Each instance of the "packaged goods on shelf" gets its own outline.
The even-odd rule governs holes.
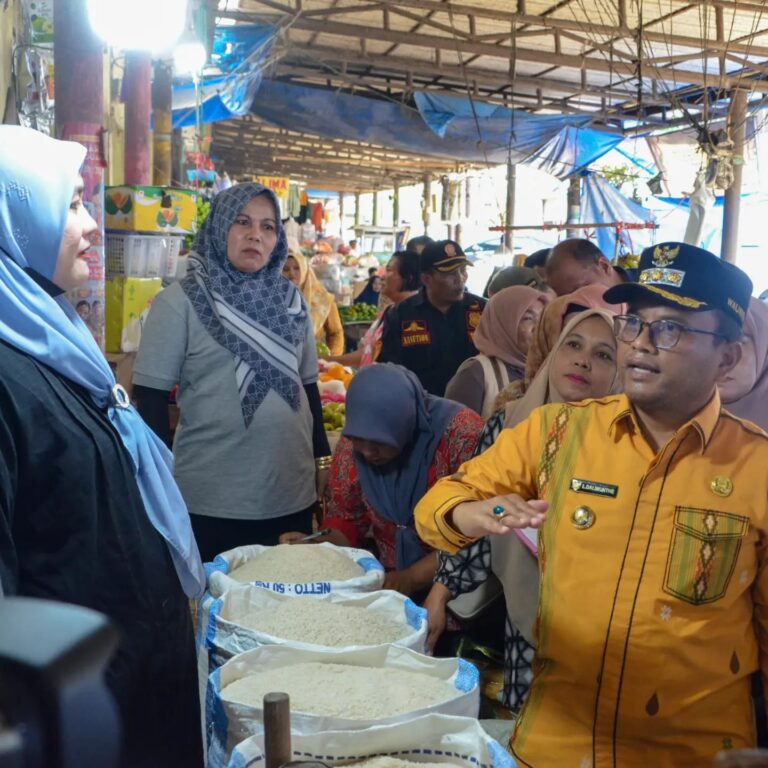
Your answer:
[[[157,277],[171,279],[176,278],[180,251],[183,241],[183,236],[148,234],[122,233],[109,232],[106,235],[106,269],[108,278],[123,276],[149,278]]]
[[[105,341],[106,351],[110,353],[127,352],[134,352],[138,350],[142,327],[150,306],[153,299],[162,288],[162,279],[156,278],[116,277],[105,282]]]
[[[194,234],[198,194],[192,190],[178,188],[145,186],[118,186],[105,188],[105,229],[149,233],[174,234]]]

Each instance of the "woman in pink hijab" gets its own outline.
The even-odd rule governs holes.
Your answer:
[[[523,379],[529,345],[542,313],[549,300],[547,295],[535,289],[525,286],[513,286],[502,290],[489,300],[474,335],[474,344],[479,354],[467,360],[462,364],[446,387],[445,398],[459,402],[476,412],[486,419],[495,411],[495,403],[498,393],[511,382]]]
[[[758,299],[751,298],[741,337],[742,355],[741,361],[718,385],[723,405],[726,410],[741,418],[751,421],[768,432],[768,306]]]
[[[604,284],[592,284],[578,289],[574,292],[556,298],[550,302],[544,311],[534,333],[527,356],[524,377],[521,392],[525,391],[536,375],[558,340],[570,314],[588,309],[604,309],[616,314],[625,314],[626,305],[611,305],[604,301],[603,295],[607,289]]]

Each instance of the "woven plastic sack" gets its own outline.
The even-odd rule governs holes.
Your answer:
[[[198,674],[201,704],[205,702],[209,677],[212,672],[235,655],[265,645],[283,645],[310,650],[324,650],[329,648],[302,642],[277,638],[237,624],[237,616],[249,611],[272,607],[278,602],[294,599],[261,588],[244,585],[227,591],[222,598],[208,598],[206,610],[199,613],[205,616],[205,624],[198,627],[197,640]],[[424,652],[428,626],[426,611],[401,594],[390,590],[363,593],[340,591],[317,596],[313,599],[339,604],[358,605],[375,610],[380,610],[396,620],[402,620],[406,634],[393,644]],[[358,646],[345,646],[354,650]]]
[[[209,657],[209,667],[210,673],[236,655],[263,645],[284,645],[307,650],[330,650],[339,646],[324,646],[313,643],[310,632],[303,641],[274,636],[250,627],[243,626],[239,619],[251,613],[258,613],[275,608],[295,598],[255,587],[243,586],[228,591],[224,596],[213,601],[210,607],[203,642]],[[424,652],[427,633],[427,612],[410,599],[392,590],[361,593],[341,590],[312,598],[320,603],[357,607],[377,612],[402,626],[402,636],[391,644]],[[354,650],[364,646],[348,645],[343,648]],[[379,641],[376,645],[387,644]]]
[[[264,589],[283,595],[322,596],[339,590],[359,592],[369,592],[380,590],[384,581],[384,567],[367,550],[339,546],[328,543],[308,545],[293,545],[327,548],[348,557],[359,565],[363,573],[358,577],[342,581],[321,581],[297,583],[266,581],[256,581],[246,584],[227,576],[236,568],[271,548],[260,545],[248,545],[232,549],[217,555],[213,562],[205,564],[207,583],[206,591],[198,603],[196,646],[198,662],[198,676],[201,706],[201,718],[204,728],[204,706],[208,677],[212,671],[208,651],[203,644],[209,627],[209,613],[214,602],[232,589],[238,589],[248,585]]]
[[[309,596],[326,594],[341,589],[367,592],[381,589],[384,579],[384,568],[368,551],[349,547],[340,547],[326,542],[321,544],[303,545],[315,548],[324,548],[348,557],[360,566],[362,573],[357,577],[342,581],[318,581],[298,583],[267,581],[254,581],[249,584],[273,591],[279,594]],[[208,590],[213,597],[220,597],[229,589],[241,586],[244,583],[233,579],[227,575],[250,560],[271,549],[261,545],[247,545],[230,550],[218,555],[211,564],[206,564],[206,572],[208,579]]]
[[[438,659],[397,646],[389,645],[360,650],[306,651],[283,646],[266,646],[238,655],[213,672],[210,678],[206,703],[206,721],[208,728],[208,768],[225,768],[229,755],[237,744],[260,731],[263,720],[263,709],[227,700],[224,690],[231,682],[263,670],[273,670],[301,663],[320,662],[357,666],[398,669],[429,675],[443,680],[453,688],[455,695],[447,700],[427,707],[381,719],[353,719],[318,715],[293,710],[291,716],[292,728],[303,733],[362,730],[378,725],[411,722],[415,717],[435,713],[476,718],[479,707],[479,673],[473,665],[463,659],[453,658]]]
[[[406,723],[373,727],[363,731],[335,731],[318,734],[292,734],[292,760],[319,760],[332,766],[384,755],[422,764],[427,768],[430,763],[444,763],[469,768],[516,768],[517,762],[500,744],[488,736],[477,721],[469,718],[433,714],[421,717]],[[259,733],[238,744],[231,754],[227,768],[252,768],[264,766],[263,735]]]

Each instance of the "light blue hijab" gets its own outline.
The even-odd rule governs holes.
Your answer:
[[[0,126],[0,339],[87,390],[98,408],[107,410],[107,416],[120,437],[130,458],[148,518],[165,540],[185,592],[190,598],[203,594],[205,576],[185,504],[172,476],[172,454],[121,396],[110,368],[88,329],[64,295],[53,297],[40,286],[52,281],[72,195],[86,151],[80,144],[54,140],[36,131],[14,126]]]

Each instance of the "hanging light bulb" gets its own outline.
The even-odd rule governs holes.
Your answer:
[[[186,30],[175,47],[173,52],[174,68],[174,74],[179,75],[185,75],[198,76],[206,62],[207,58],[206,49],[193,30]]]
[[[206,49],[196,31],[195,14],[191,5],[188,7],[183,34],[176,44],[173,53],[175,75],[191,75],[196,81],[207,60],[207,54]]]
[[[187,0],[133,0],[121,3],[113,0],[87,0],[87,9],[91,26],[95,33],[112,47],[125,50],[141,50],[157,53],[169,50],[184,32],[187,15]]]

